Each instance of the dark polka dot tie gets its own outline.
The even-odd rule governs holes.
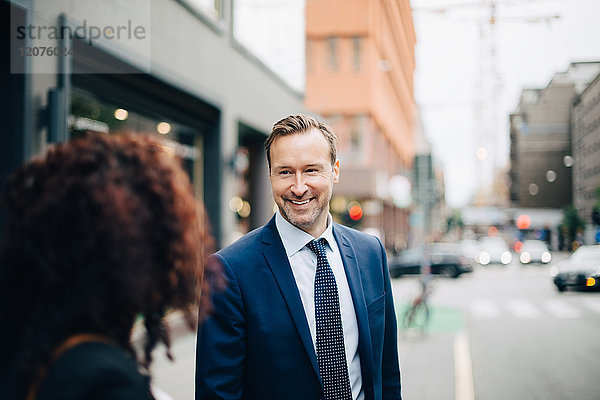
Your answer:
[[[316,328],[316,345],[318,365],[324,388],[324,400],[352,400],[352,395],[345,353],[344,341],[338,291],[334,275],[326,256],[324,239],[320,239],[309,242],[306,246],[317,255],[317,265],[314,289]]]

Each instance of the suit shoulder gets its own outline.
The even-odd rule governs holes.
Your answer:
[[[334,223],[334,227],[342,233],[349,237],[350,240],[356,243],[360,243],[379,249],[381,246],[381,242],[376,236],[362,232],[352,228],[336,223]]]
[[[264,226],[256,229],[248,233],[233,243],[217,252],[216,254],[224,258],[225,260],[230,261],[241,257],[242,259],[247,258],[250,254],[255,252],[259,243],[261,243],[262,232],[265,228]]]

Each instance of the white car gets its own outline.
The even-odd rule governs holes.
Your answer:
[[[527,264],[535,262],[546,264],[550,262],[552,258],[551,253],[546,243],[540,240],[525,240],[521,248],[520,253],[519,259],[522,264]]]
[[[477,256],[479,252],[479,244],[477,240],[473,239],[464,239],[459,242],[460,249],[462,254],[465,258],[471,262],[476,260]]]
[[[484,265],[495,263],[504,265],[508,265],[512,260],[512,255],[507,245],[502,238],[496,237],[485,237],[479,240],[479,252],[476,260],[479,264]]]

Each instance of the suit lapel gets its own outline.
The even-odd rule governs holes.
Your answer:
[[[368,315],[359,266],[353,247],[349,239],[338,225],[334,223],[333,230],[334,236],[338,245],[341,255],[353,301],[359,330],[359,351],[362,368],[363,388],[373,385],[373,358],[369,322]],[[365,396],[370,391],[365,390]]]
[[[318,365],[313,343],[307,321],[305,312],[290,264],[282,242],[277,230],[275,223],[275,217],[273,217],[265,227],[262,234],[263,253],[268,264],[276,280],[282,295],[286,303],[302,342],[307,352],[316,375],[321,380],[319,373]]]

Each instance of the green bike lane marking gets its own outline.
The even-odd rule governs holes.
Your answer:
[[[424,330],[427,334],[436,333],[449,333],[454,335],[453,352],[454,392],[454,400],[475,400],[475,396],[469,339],[466,330],[465,318],[462,311],[458,308],[445,305],[437,305],[429,304],[429,320],[427,325]],[[403,332],[402,322],[405,314],[411,306],[411,303],[396,303],[396,313],[399,331]]]
[[[441,305],[433,305],[429,305],[430,316],[429,322],[426,328],[426,331],[431,332],[436,332],[449,333],[462,331],[465,326],[464,316],[460,309],[451,306]],[[410,306],[410,303],[401,303],[396,305],[396,313],[399,329],[402,329],[402,321],[405,313]]]

